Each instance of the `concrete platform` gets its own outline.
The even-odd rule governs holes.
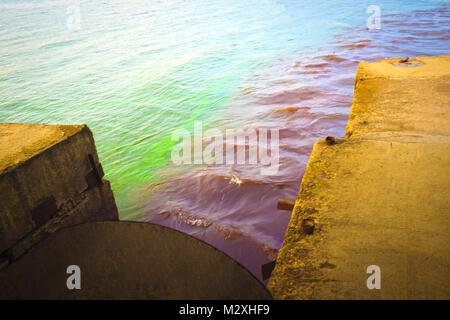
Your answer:
[[[54,145],[70,137],[87,127],[83,125],[51,125],[33,124],[11,123],[2,123],[0,126],[0,173],[13,170],[16,167]]]
[[[450,196],[450,129],[448,121],[450,117],[450,56],[410,59],[409,64],[402,65],[397,58],[374,63],[361,62],[356,77],[354,99],[345,139],[336,139],[335,143],[328,143],[324,140],[317,142],[314,146],[276,265],[269,282],[268,287],[275,299],[450,299]],[[368,277],[367,266],[379,265],[381,273],[381,289],[369,289],[366,284]],[[301,223],[307,219],[315,224],[312,234],[307,233]]]

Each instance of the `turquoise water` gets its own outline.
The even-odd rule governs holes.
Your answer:
[[[0,122],[56,123],[67,124],[86,123],[93,131],[101,161],[112,186],[122,219],[142,219],[181,229],[226,250],[225,240],[235,239],[230,234],[243,234],[262,243],[265,251],[276,250],[280,245],[288,217],[280,218],[271,231],[271,205],[279,197],[296,194],[313,141],[331,133],[338,135],[343,133],[351,101],[352,83],[358,61],[395,56],[445,54],[448,49],[448,12],[445,1],[377,1],[384,22],[380,31],[366,31],[367,7],[375,1],[289,1],[285,0],[167,1],[121,0],[98,1],[0,0]],[[226,178],[228,167],[216,174],[226,183],[209,180],[203,166],[175,168],[169,160],[172,148],[171,133],[178,128],[191,129],[196,119],[211,127],[232,128],[248,125],[267,125],[287,130],[282,137],[288,147],[282,151],[287,169],[281,170],[279,177],[262,178],[250,170],[238,172],[248,180],[279,187],[274,192],[273,187],[234,190]],[[313,72],[297,72],[295,68],[312,62],[313,58],[330,54],[337,56],[335,63]],[[200,194],[192,185],[204,178],[215,190],[203,195],[204,202],[192,204],[192,198]],[[79,29],[67,26],[73,4],[79,11]],[[291,109],[275,114],[271,111],[288,106],[302,107],[303,116],[293,115]],[[245,257],[253,248],[249,247],[241,252],[227,251],[245,263]],[[202,231],[188,222],[206,219]],[[203,229],[212,227],[226,235],[222,238]],[[372,45],[353,45],[357,41],[370,41]],[[433,30],[440,25],[438,34],[420,32]],[[336,64],[339,59],[348,63]],[[163,219],[161,213],[170,213]]]

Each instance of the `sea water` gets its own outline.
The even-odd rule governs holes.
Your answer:
[[[93,132],[101,162],[112,185],[121,219],[137,220],[161,224],[188,233],[213,245],[232,256],[260,277],[260,265],[276,258],[291,214],[276,209],[277,198],[296,195],[314,142],[327,136],[343,136],[351,105],[355,72],[359,61],[374,61],[390,57],[425,56],[448,54],[450,27],[448,1],[339,0],[335,1],[253,0],[151,0],[70,1],[54,0],[0,0],[0,122],[87,124]],[[171,152],[176,142],[170,138],[176,129],[192,130],[195,121],[201,121],[203,126],[222,130],[246,127],[276,129],[280,132],[280,167],[277,174],[264,177],[256,167],[220,165],[173,165]],[[373,27],[368,20],[377,11],[380,15],[379,25]],[[241,183],[231,183],[236,176]]]

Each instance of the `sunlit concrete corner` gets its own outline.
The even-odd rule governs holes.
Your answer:
[[[448,192],[450,185],[450,128],[448,124],[450,100],[450,56],[414,58],[405,63],[400,62],[400,58],[371,63],[361,62],[356,75],[354,98],[345,138],[316,141],[309,161],[278,258],[268,286],[275,299],[449,299],[450,241],[449,229],[450,201]],[[314,232],[306,234],[302,226],[306,218],[314,222]],[[373,285],[375,272],[377,272],[377,284]]]

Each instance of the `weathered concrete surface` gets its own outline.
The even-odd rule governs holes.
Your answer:
[[[450,63],[450,55],[437,58],[414,58],[409,61],[423,63],[423,66],[411,67],[399,67],[395,65],[399,59],[389,59],[375,63],[361,62],[356,76],[354,98],[346,132],[346,137],[370,133],[391,132],[399,132],[416,136],[425,135],[450,135],[449,115],[450,73],[449,69]]]
[[[60,230],[35,246],[24,256],[0,272],[0,299],[192,299],[271,299],[270,294],[254,276],[228,256],[211,246],[186,234],[164,227],[147,223],[129,222],[94,222],[67,228]],[[66,272],[69,265],[78,265],[81,270],[81,290],[68,290],[66,283],[69,276]]]
[[[356,77],[354,99],[345,139],[338,139],[336,144],[329,145],[323,140],[315,143],[277,262],[268,286],[275,299],[450,299],[450,267],[450,201],[448,193],[450,189],[450,129],[448,124],[450,100],[450,56],[439,57],[410,59],[413,63],[424,65],[413,67],[395,66],[400,59],[390,59],[375,63],[361,63]],[[366,283],[369,274],[365,272],[369,265],[378,265],[381,269],[381,289],[368,290]],[[301,223],[306,217],[315,221],[314,234],[308,235],[302,231]]]
[[[10,260],[16,259],[35,243],[59,228],[69,225],[88,221],[109,220],[118,220],[117,210],[109,183],[101,179],[100,174],[95,175],[99,167],[98,158],[92,134],[86,125],[65,126],[61,125],[13,124],[0,124],[0,252]]]
[[[52,146],[66,139],[85,128],[85,125],[52,125],[30,124],[8,123],[2,123],[0,126],[0,173],[6,171],[10,171],[22,163],[35,156]]]

